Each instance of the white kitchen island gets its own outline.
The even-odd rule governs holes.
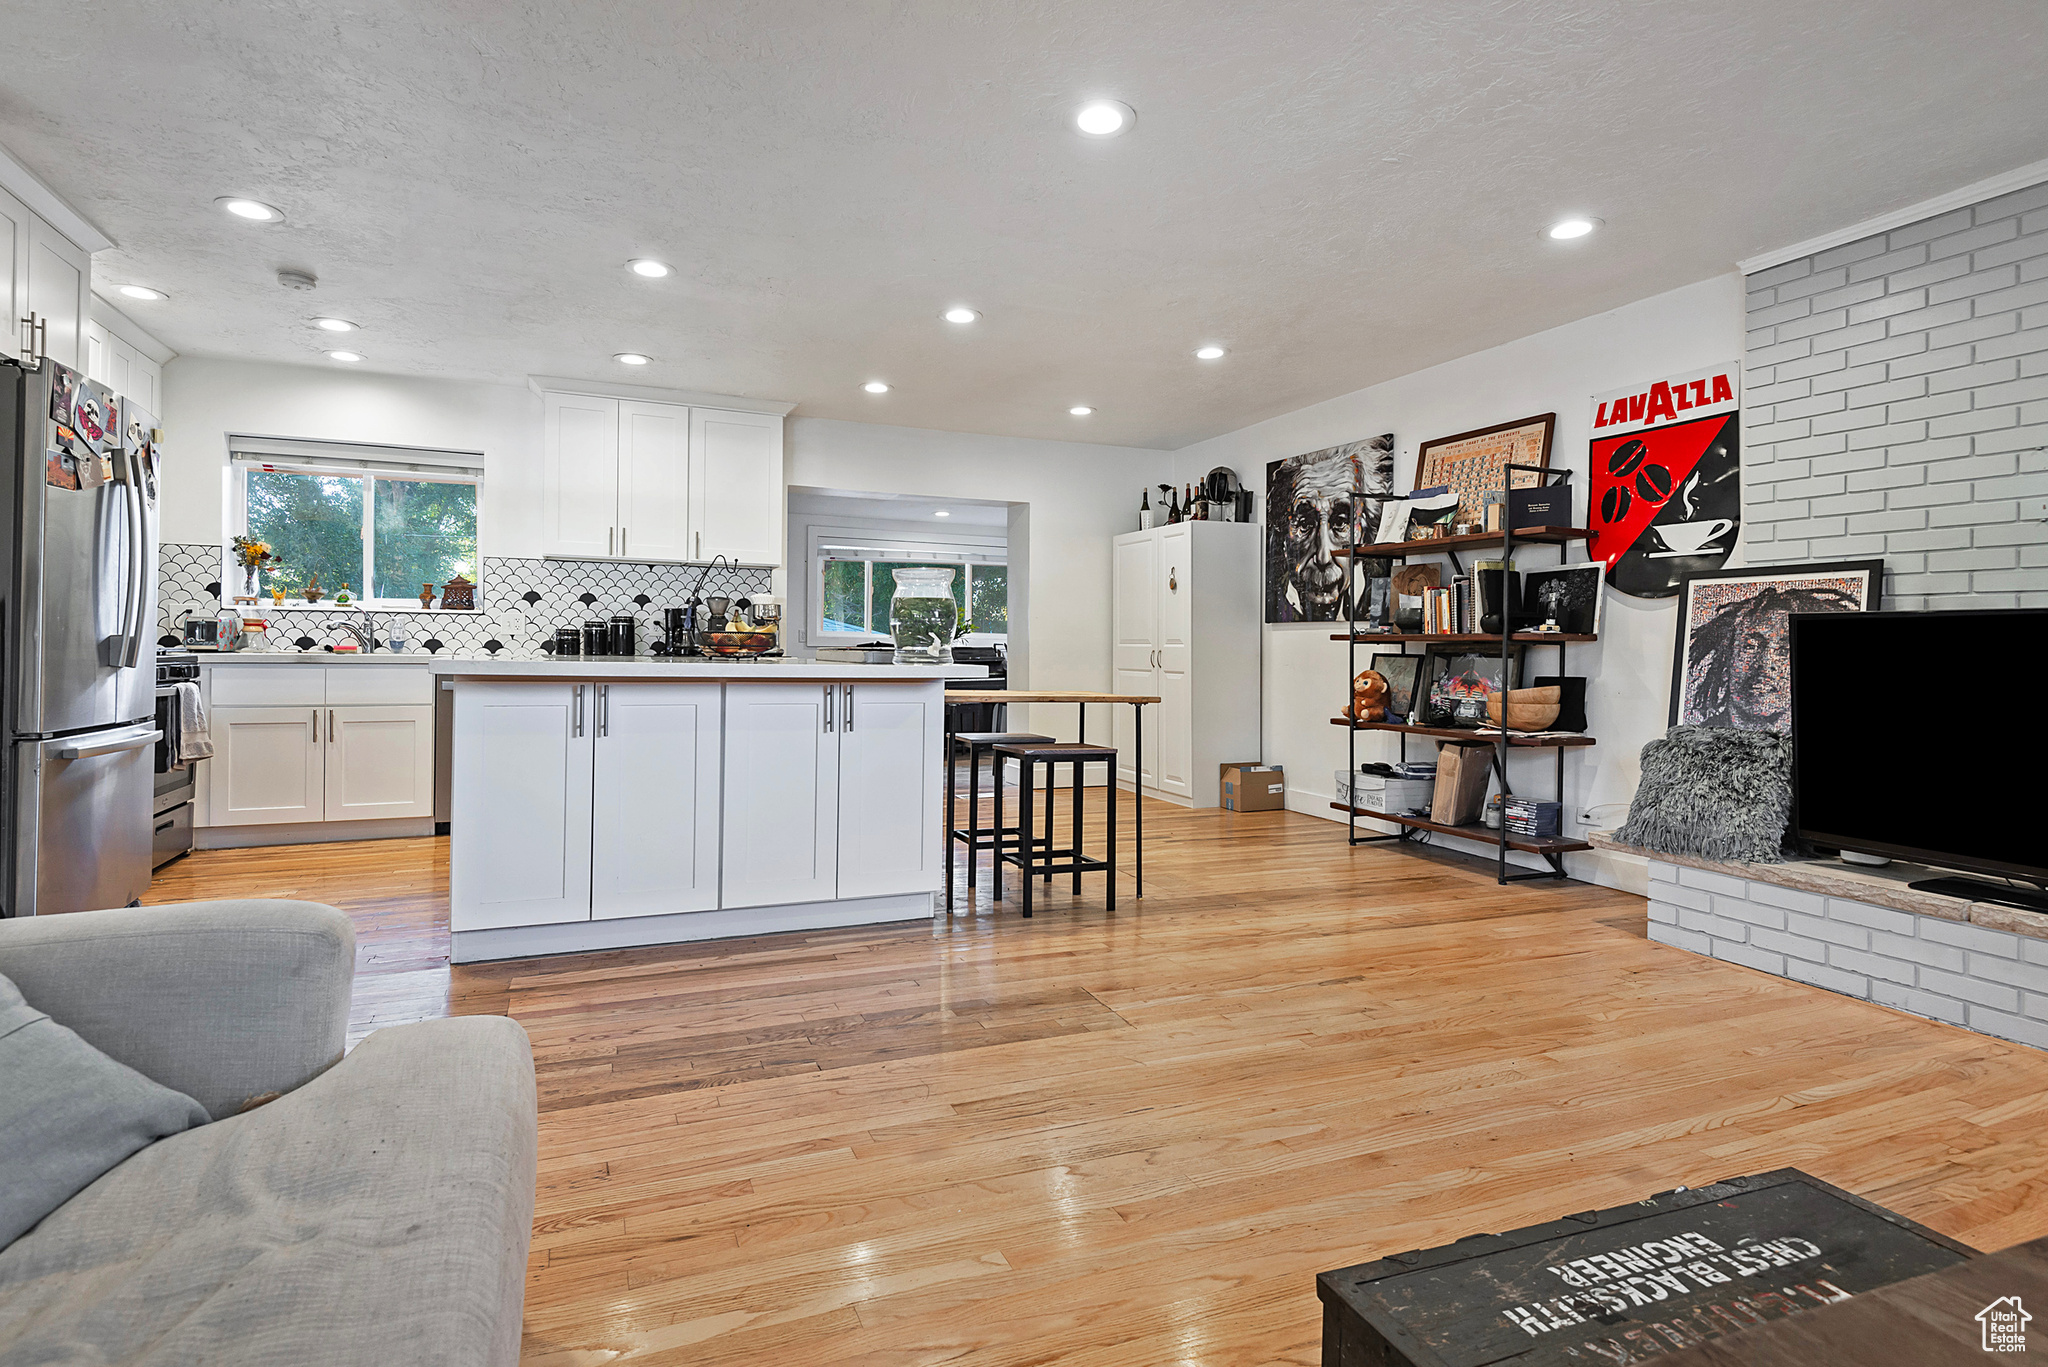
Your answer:
[[[941,877],[944,678],[983,676],[980,666],[861,666],[798,661],[734,662],[598,658],[558,661],[464,660],[443,665],[455,684],[451,829],[451,922],[454,961],[464,962],[912,919],[932,915]]]

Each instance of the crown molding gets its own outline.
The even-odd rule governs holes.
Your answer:
[[[561,393],[666,403],[784,417],[795,408],[796,404],[693,391],[559,377],[528,376],[528,387],[536,394]]]
[[[1745,276],[1938,215],[2048,181],[2048,160],[2038,161],[1827,234],[1741,260],[1736,265]]]
[[[71,242],[89,254],[109,249],[117,244],[74,209],[4,148],[0,146],[0,187],[24,203],[29,210],[43,219]]]

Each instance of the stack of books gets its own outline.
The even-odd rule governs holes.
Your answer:
[[[1558,802],[1537,800],[1509,794],[1503,802],[1503,820],[1508,833],[1526,836],[1552,837],[1559,836],[1562,806]]]
[[[1477,615],[1473,582],[1469,576],[1459,575],[1449,587],[1425,589],[1423,593],[1423,631],[1428,634],[1471,634],[1477,631],[1476,621]]]

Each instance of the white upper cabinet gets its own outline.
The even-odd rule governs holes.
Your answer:
[[[619,477],[619,401],[612,399],[550,393],[544,395],[543,483],[543,554],[576,557],[604,557],[616,554]]]
[[[689,556],[690,469],[689,446],[692,410],[666,404],[619,400],[619,551],[621,557],[651,560],[687,560]]]
[[[774,415],[693,408],[691,415],[693,482],[701,492],[692,510],[693,560],[722,555],[744,564],[780,565],[786,520],[783,481],[783,421]]]
[[[774,415],[544,390],[543,554],[563,557],[647,561],[692,561],[719,555],[752,564],[780,564],[785,512],[781,418]]]
[[[20,352],[20,319],[27,311],[26,282],[29,253],[29,213],[22,202],[0,189],[0,355],[18,356]]]
[[[107,386],[130,402],[131,408],[152,419],[160,414],[161,365],[97,321],[88,319],[84,329],[87,352],[85,370],[89,377]]]
[[[84,329],[89,309],[90,285],[90,256],[43,221],[30,214],[24,313],[33,312],[46,322],[44,354],[73,369],[85,369]]]

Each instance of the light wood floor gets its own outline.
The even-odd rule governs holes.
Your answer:
[[[1641,899],[1580,884],[1497,886],[1481,868],[1446,855],[1345,847],[1340,826],[1293,814],[1194,813],[1148,804],[1148,897],[1104,913],[1098,876],[1078,902],[1055,890],[1031,923],[987,906],[929,923],[448,969],[445,839],[196,854],[164,871],[151,900],[233,895],[301,896],[345,907],[362,934],[355,1032],[446,1013],[509,1013],[531,1033],[542,1090],[540,1189],[527,1301],[525,1362],[537,1367],[664,1363],[1059,1364],[1092,1367],[1316,1362],[1316,1271],[1736,1174],[1794,1165],[1987,1250],[2048,1233],[2048,1056],[1647,942]]]

